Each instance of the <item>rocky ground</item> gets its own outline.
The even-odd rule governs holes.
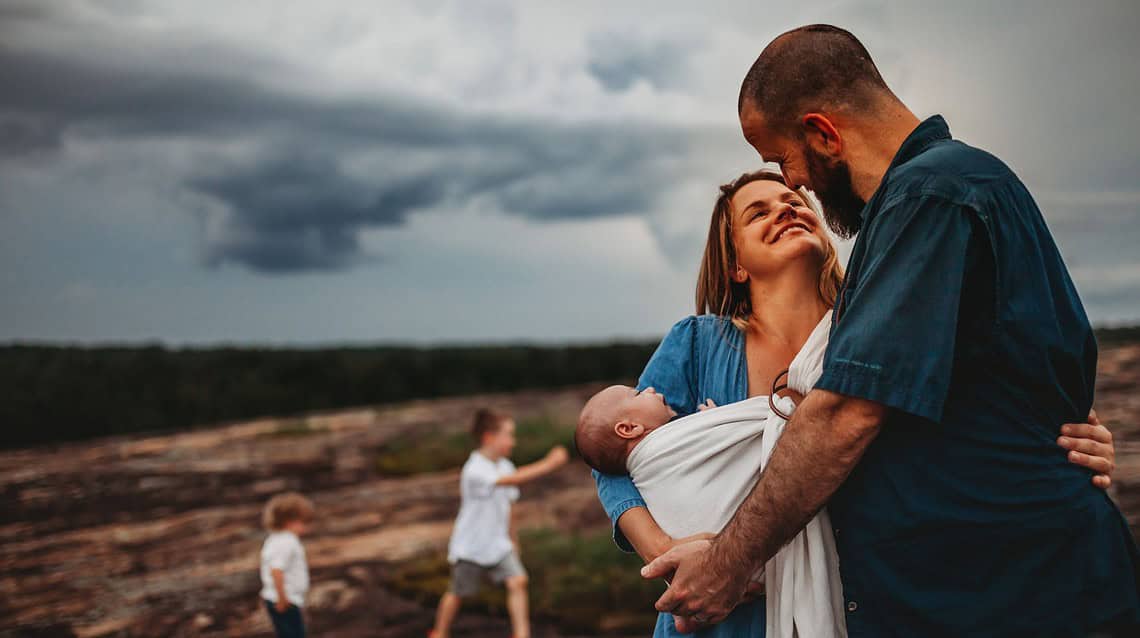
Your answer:
[[[391,591],[392,572],[410,559],[443,552],[458,502],[456,470],[401,478],[380,478],[374,460],[385,443],[418,431],[452,432],[463,428],[475,407],[490,404],[514,413],[521,419],[542,417],[569,423],[594,386],[559,391],[427,401],[284,420],[268,419],[179,434],[106,440],[48,448],[0,452],[0,636],[270,636],[269,626],[257,598],[260,507],[268,496],[286,489],[299,489],[314,499],[322,515],[305,541],[314,582],[307,611],[311,634],[322,636],[412,637],[425,635],[433,609]],[[1136,532],[1140,525],[1140,344],[1103,350],[1096,409],[1116,434],[1119,457],[1114,492]],[[521,525],[580,531],[606,528],[586,467],[576,461],[542,485],[526,489],[517,511]],[[509,636],[503,618],[468,612],[456,627],[457,636]],[[539,618],[536,636],[565,636],[564,632]]]

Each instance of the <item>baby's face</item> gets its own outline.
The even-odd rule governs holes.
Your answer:
[[[620,421],[628,421],[642,425],[647,432],[668,423],[677,413],[670,408],[663,395],[659,394],[651,387],[639,392],[634,388],[626,386],[613,386],[605,391],[613,394],[615,422]]]

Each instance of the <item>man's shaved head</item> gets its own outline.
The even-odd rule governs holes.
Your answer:
[[[883,97],[894,97],[862,43],[848,31],[831,25],[817,24],[800,27],[780,35],[767,46],[754,63],[742,83],[738,105],[738,113],[748,106],[759,111],[770,125],[779,129],[789,129],[803,113],[842,110],[868,112]]]

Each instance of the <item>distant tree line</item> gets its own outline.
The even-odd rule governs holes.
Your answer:
[[[457,395],[556,387],[595,381],[635,379],[653,352],[654,343],[581,346],[501,346],[424,348],[406,347],[363,347],[301,349],[118,347],[0,346],[0,447],[34,445],[116,434],[178,429],[246,418]]]
[[[246,418],[467,394],[556,387],[596,381],[636,379],[655,348],[651,342],[581,346],[484,346],[425,348],[403,347],[362,347],[306,349],[115,347],[0,345],[0,448],[42,444],[117,434],[178,429]],[[1098,339],[1103,346],[1140,341],[1140,327],[1098,330]]]

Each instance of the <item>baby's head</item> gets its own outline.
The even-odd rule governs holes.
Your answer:
[[[664,397],[650,388],[640,392],[631,387],[616,385],[602,390],[590,399],[581,412],[575,434],[575,444],[579,453],[587,464],[601,472],[611,474],[627,474],[626,461],[629,453],[648,433],[670,421],[676,414],[667,404]]]

